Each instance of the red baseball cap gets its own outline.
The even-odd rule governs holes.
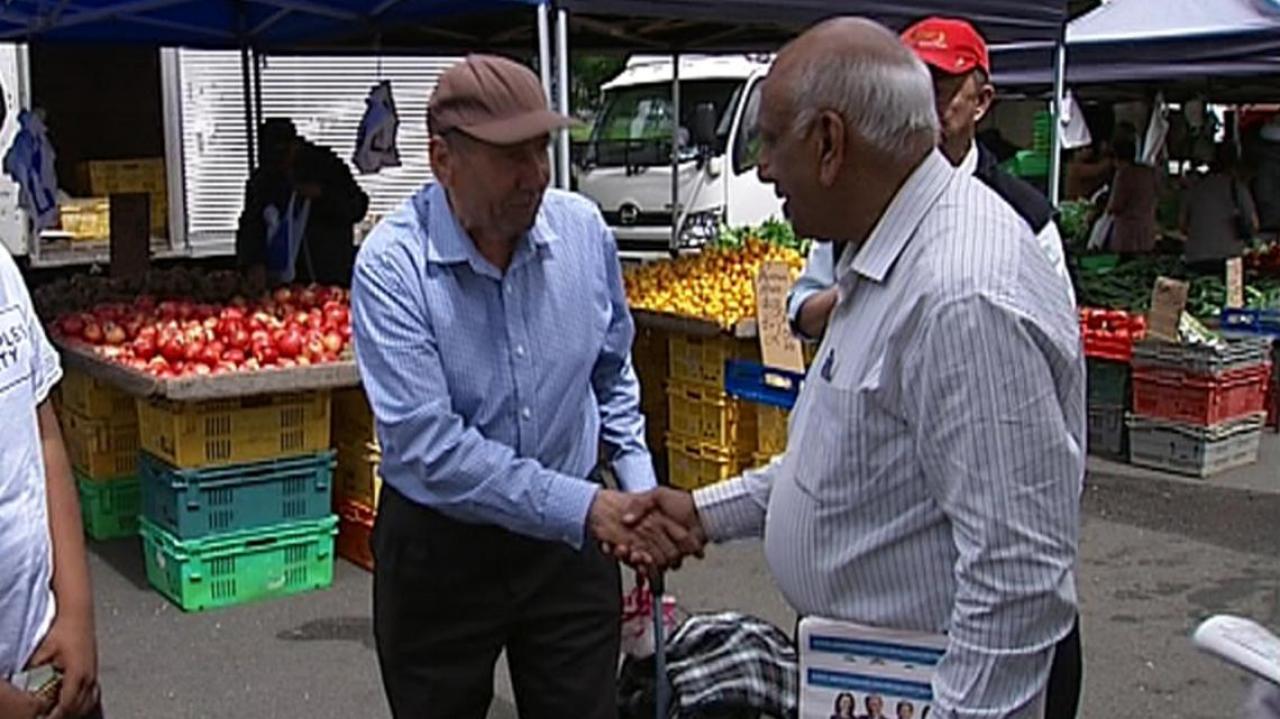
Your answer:
[[[988,48],[982,37],[971,24],[962,20],[938,17],[930,17],[908,28],[901,36],[903,42],[927,64],[947,74],[960,75],[979,68],[990,75],[990,66]]]

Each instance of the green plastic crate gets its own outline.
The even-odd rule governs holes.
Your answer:
[[[1118,407],[1122,410],[1132,407],[1131,384],[1131,369],[1130,364],[1100,359],[1088,358],[1087,366],[1088,403],[1090,407]]]
[[[200,611],[237,605],[256,600],[282,597],[331,586],[333,577],[334,547],[338,518],[332,515],[322,520],[290,523],[269,528],[184,541],[177,539],[144,517],[139,519],[147,576],[150,584],[185,611]]]
[[[143,451],[139,459],[143,512],[146,518],[179,539],[188,540],[212,535],[266,528],[292,522],[323,519],[331,513],[334,464],[333,450],[321,453],[277,460],[199,469],[178,469]]]
[[[140,481],[136,476],[119,477],[105,480],[90,479],[77,472],[76,479],[79,492],[82,522],[87,535],[98,542],[136,536],[139,528],[138,517],[141,507]]]

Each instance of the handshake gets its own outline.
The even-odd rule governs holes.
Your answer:
[[[683,559],[691,555],[701,558],[707,539],[691,495],[687,492],[666,488],[659,488],[645,493],[631,494],[605,489],[598,492],[590,508],[587,528],[593,538],[600,543],[605,552],[638,570],[654,573],[670,568],[678,569]]]

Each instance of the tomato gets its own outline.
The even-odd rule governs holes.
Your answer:
[[[327,328],[336,329],[344,325],[349,325],[350,321],[349,309],[339,306],[330,308],[325,310],[325,324]]]
[[[298,294],[297,300],[300,305],[305,308],[312,308],[316,306],[319,300],[316,285],[311,285],[301,290]]]
[[[246,359],[246,355],[241,349],[233,348],[225,351],[221,359],[238,365],[244,363]]]
[[[251,335],[242,327],[236,327],[233,332],[227,336],[227,341],[232,348],[243,351],[249,349],[251,342]]]
[[[282,304],[292,301],[293,293],[291,289],[287,287],[281,287],[276,289],[272,295],[272,297],[277,304]]]

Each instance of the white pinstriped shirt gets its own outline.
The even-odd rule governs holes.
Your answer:
[[[1057,274],[1019,216],[984,184],[953,169],[936,151],[910,177],[861,248],[844,252],[837,268],[841,297],[791,419],[788,451],[766,467],[694,493],[707,532],[715,541],[764,534],[766,556],[779,587],[798,612],[915,631],[948,632],[949,644],[933,684],[938,717],[1029,717],[1044,691],[1055,644],[1070,631],[1077,611],[1074,577],[1085,454],[1085,365],[1074,312]]]

